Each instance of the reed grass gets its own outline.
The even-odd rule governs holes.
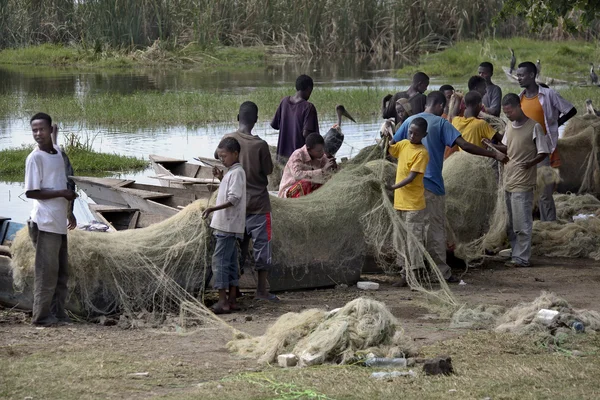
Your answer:
[[[150,46],[157,40],[171,48],[177,48],[192,43],[206,49],[216,45],[234,46],[283,45],[290,51],[298,53],[329,53],[370,52],[392,57],[398,52],[403,53],[420,49],[433,49],[457,40],[479,37],[487,33],[502,35],[514,34],[526,26],[524,22],[511,20],[491,30],[491,21],[501,8],[502,0],[491,0],[485,3],[462,0],[429,0],[416,2],[412,0],[332,0],[324,2],[309,0],[88,0],[56,0],[44,2],[37,0],[4,0],[0,5],[0,47],[19,47],[43,43],[77,43],[98,53],[110,48],[140,49]]]
[[[73,166],[76,174],[85,173],[93,173],[111,171],[131,171],[144,169],[148,166],[148,162],[142,159],[134,157],[115,154],[101,153],[91,150],[74,147],[68,147],[66,151]],[[14,148],[9,148],[0,150],[0,177],[13,177],[17,174],[21,174],[21,178],[25,171],[25,161],[30,152],[33,150],[33,145]]]
[[[432,76],[443,76],[449,78],[467,78],[476,73],[478,65],[483,61],[490,61],[495,65],[495,75],[503,75],[501,67],[510,65],[510,56],[509,48],[514,49],[517,60],[517,64],[524,61],[531,61],[535,63],[537,59],[541,59],[542,75],[560,79],[569,80],[580,79],[588,76],[590,62],[597,63],[600,58],[600,45],[595,41],[571,40],[560,41],[538,40],[516,37],[509,39],[488,39],[480,41],[467,41],[458,43],[442,52],[424,55],[416,65],[406,66],[398,71],[399,76],[409,76],[417,70],[424,71]]]
[[[132,68],[142,66],[171,66],[192,67],[196,69],[219,67],[219,69],[236,68],[262,67],[276,60],[278,55],[268,55],[266,47],[247,47],[243,48],[218,46],[207,50],[193,44],[177,49],[168,49],[156,41],[153,45],[142,50],[114,49],[108,49],[101,52],[96,52],[78,45],[51,44],[47,43],[12,49],[5,49],[0,52],[0,64],[9,65],[62,66],[68,67],[109,69],[116,68]]]
[[[235,122],[239,106],[243,101],[252,100],[259,106],[259,120],[268,122],[273,116],[280,101],[283,97],[294,93],[293,88],[260,88],[239,93],[193,92],[138,92],[128,95],[112,93],[91,94],[80,98],[69,95],[51,95],[45,96],[13,94],[0,94],[0,114],[14,118],[28,118],[36,110],[43,110],[62,123],[82,123],[92,127],[97,125],[110,126],[150,127],[164,125],[182,125],[191,126],[211,122]],[[311,100],[321,113],[334,112],[336,104],[342,103],[356,119],[367,118],[371,119],[379,114],[380,100],[388,92],[377,88],[339,90],[327,88],[315,88]]]

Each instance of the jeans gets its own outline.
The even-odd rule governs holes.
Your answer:
[[[512,260],[517,263],[524,266],[528,266],[530,262],[531,252],[531,244],[533,221],[532,213],[534,196],[533,190],[527,192],[505,192],[505,196],[508,215],[507,234],[511,245],[512,253]]]
[[[540,189],[540,195],[538,203],[539,208],[540,212],[540,221],[556,221],[556,208],[553,197],[553,193],[556,186],[552,183]],[[550,156],[549,156],[537,165],[541,166],[545,166],[550,167]]]
[[[212,269],[214,277],[214,283],[213,287],[216,289],[227,289],[231,286],[238,286],[238,260],[237,239],[235,234],[229,234],[215,233],[216,240],[215,249],[212,260]]]

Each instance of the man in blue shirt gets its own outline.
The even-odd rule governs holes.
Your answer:
[[[404,121],[393,137],[392,144],[408,138],[408,128],[414,118],[423,117],[428,123],[428,133],[422,142],[425,146],[429,154],[429,160],[424,177],[426,205],[425,228],[427,249],[446,281],[450,283],[455,283],[460,281],[451,274],[451,270],[446,263],[445,192],[442,171],[445,148],[457,145],[463,150],[471,154],[498,159],[500,161],[504,162],[506,158],[504,154],[483,148],[467,142],[455,128],[446,120],[441,118],[446,102],[446,98],[442,92],[434,91],[427,95],[425,111],[412,116]]]

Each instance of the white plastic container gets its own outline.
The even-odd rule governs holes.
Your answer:
[[[360,281],[362,282],[357,282],[357,288],[364,290],[378,290],[379,288],[379,284],[375,282],[365,281]]]
[[[547,309],[540,309],[535,317],[536,321],[537,321],[547,326],[548,325],[552,322],[555,316],[559,314],[559,311]]]

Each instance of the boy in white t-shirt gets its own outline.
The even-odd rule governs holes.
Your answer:
[[[246,225],[246,174],[239,161],[239,156],[241,149],[239,142],[234,137],[224,137],[217,147],[217,155],[228,170],[224,176],[222,171],[215,167],[212,173],[221,181],[219,188],[215,206],[206,208],[203,213],[203,217],[207,219],[210,214],[214,213],[210,226],[214,229],[214,234],[216,242],[212,260],[212,268],[214,276],[214,288],[219,291],[219,301],[212,307],[212,311],[216,314],[228,313],[239,309],[236,300],[238,281],[238,257],[237,238],[243,239]]]
[[[69,321],[65,308],[67,293],[68,270],[67,229],[72,229],[77,225],[70,211],[70,204],[77,196],[73,190],[67,189],[67,179],[64,160],[59,147],[53,144],[52,136],[53,130],[51,117],[44,113],[38,113],[31,118],[30,122],[34,140],[38,144],[26,159],[25,182],[26,196],[34,200],[33,210],[28,224],[29,234],[36,249],[34,277],[34,298],[32,324],[40,326],[49,326]]]

